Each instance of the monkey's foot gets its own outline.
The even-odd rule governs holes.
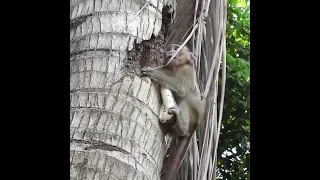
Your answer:
[[[180,107],[178,106],[174,106],[176,107],[172,107],[168,109],[168,114],[175,114],[177,119],[177,121],[174,126],[176,126],[178,131],[176,133],[180,136],[189,136],[189,131],[188,133],[189,126],[188,122],[185,122],[185,119],[183,117],[181,113]]]
[[[177,116],[179,116],[180,110],[181,109],[177,106],[173,107],[168,108],[168,114],[172,115],[175,114]]]

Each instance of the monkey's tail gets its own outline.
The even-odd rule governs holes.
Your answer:
[[[165,167],[165,171],[161,174],[161,180],[170,180],[174,177],[175,177],[184,159],[186,153],[188,149],[189,144],[192,137],[193,136],[189,136],[187,137],[177,137],[176,139],[177,143],[174,151],[170,154],[169,155],[167,162],[164,164],[168,167]]]

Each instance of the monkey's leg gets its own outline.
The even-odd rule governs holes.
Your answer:
[[[181,137],[177,137],[176,139],[177,145],[174,152],[171,154],[170,154],[166,163],[167,167],[165,167],[166,169],[161,175],[161,180],[172,180],[176,175],[183,161],[185,155],[188,149],[189,144],[192,136],[185,136]]]
[[[189,126],[190,118],[188,106],[186,101],[181,101],[179,104],[179,106],[173,107],[168,109],[168,113],[174,113],[176,116],[176,122],[175,127],[177,127],[179,132],[175,132],[180,136],[190,136],[189,130]]]
[[[171,158],[170,155],[171,153],[171,155],[175,153],[173,152],[175,152],[177,143],[176,142],[177,137],[175,136],[173,136],[171,140],[169,148],[168,148],[164,158],[163,163],[162,169],[160,173],[161,174],[163,174],[170,165],[168,163],[168,159]]]

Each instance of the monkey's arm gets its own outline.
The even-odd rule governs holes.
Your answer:
[[[185,155],[188,149],[189,144],[192,136],[185,136],[181,137],[177,137],[176,139],[177,143],[175,148],[175,151],[170,151],[173,153],[170,153],[168,158],[163,166],[166,166],[162,169],[165,171],[161,174],[161,180],[170,180],[175,176],[179,169],[183,161]]]
[[[190,77],[194,77],[192,75],[192,73],[184,73],[187,75],[182,75],[170,76],[163,72],[163,70],[159,69],[155,69],[155,70],[149,67],[144,67],[146,68],[142,68],[141,71],[142,75],[144,75],[148,76],[152,78],[162,86],[167,88],[171,90],[176,92],[180,97],[184,97],[189,91],[192,86],[192,78],[190,81]]]

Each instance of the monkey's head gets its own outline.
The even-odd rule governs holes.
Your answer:
[[[192,54],[187,46],[183,46],[183,47],[179,52],[171,61],[168,66],[170,67],[168,68],[174,68],[178,66],[180,66],[186,64],[191,64],[193,60],[191,56],[192,56]],[[163,64],[167,64],[168,62],[171,58],[177,51],[178,49],[181,45],[176,43],[173,43],[169,45],[165,48],[165,56]]]

